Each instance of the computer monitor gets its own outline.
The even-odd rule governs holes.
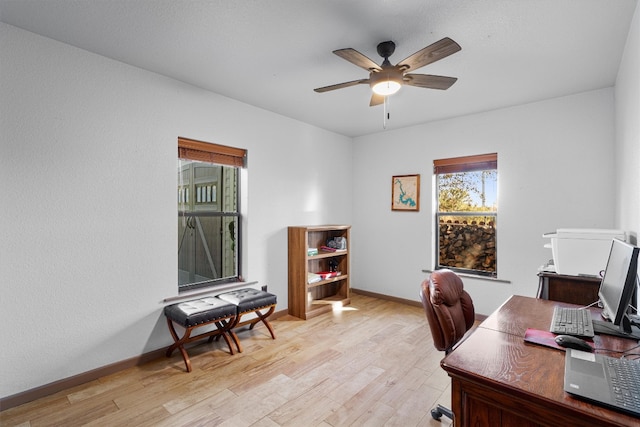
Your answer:
[[[638,280],[638,259],[640,248],[626,242],[617,239],[613,239],[604,275],[598,293],[603,309],[603,317],[607,318],[618,330],[623,335],[632,334],[632,329],[628,313],[630,303],[636,291]],[[606,330],[611,326],[601,324],[605,329],[594,324],[596,332],[608,334]],[[638,330],[634,327],[634,336]],[[614,330],[610,331],[615,334]]]

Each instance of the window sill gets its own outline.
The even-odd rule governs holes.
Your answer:
[[[488,276],[476,275],[465,273],[460,273],[456,272],[457,275],[461,277],[469,278],[473,279],[484,280],[501,283],[506,283],[510,284],[512,282],[509,280],[495,278]],[[432,273],[433,271],[434,270],[424,269],[423,268],[422,272],[427,273]]]
[[[204,296],[214,296],[230,289],[235,289],[239,287],[248,287],[257,284],[257,281],[253,281],[249,282],[232,282],[224,284],[213,285],[208,287],[199,288],[194,290],[181,292],[179,295],[165,298],[162,302],[166,303]]]

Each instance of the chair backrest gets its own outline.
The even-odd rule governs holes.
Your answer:
[[[471,297],[463,288],[463,283],[459,276],[449,269],[441,269],[431,273],[429,278],[422,282],[420,295],[433,338],[434,345],[438,350],[448,352],[462,339],[467,331],[473,326],[475,318],[475,311]]]

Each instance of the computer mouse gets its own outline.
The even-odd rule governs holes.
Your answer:
[[[566,335],[558,335],[555,339],[556,343],[562,347],[585,351],[588,352],[593,352],[593,347],[588,344],[587,342],[580,338],[574,336]]]

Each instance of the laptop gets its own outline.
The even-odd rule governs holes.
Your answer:
[[[623,376],[614,374],[610,364],[619,364],[620,362],[630,364],[625,368],[634,368],[640,373],[640,361],[614,358],[593,353],[570,349],[566,349],[564,386],[564,390],[571,395],[585,399],[594,403],[599,404],[628,413],[635,416],[640,416],[640,390],[627,392],[627,386],[620,383]],[[640,374],[635,373],[631,373],[626,375],[630,381],[640,386]]]

